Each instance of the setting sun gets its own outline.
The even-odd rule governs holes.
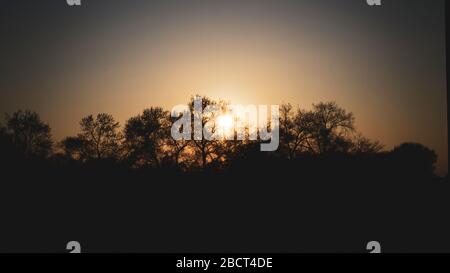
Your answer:
[[[234,121],[232,116],[228,114],[224,114],[226,115],[220,115],[216,120],[217,125],[219,134],[222,136],[228,136],[234,133]]]

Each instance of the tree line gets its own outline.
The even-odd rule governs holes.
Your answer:
[[[171,136],[171,127],[175,120],[168,111],[160,107],[150,107],[138,115],[128,119],[122,127],[111,114],[103,113],[83,117],[79,123],[79,133],[74,136],[68,136],[58,142],[52,139],[51,127],[41,119],[38,113],[28,110],[21,110],[5,115],[4,124],[0,126],[0,139],[3,159],[7,160],[11,158],[57,160],[67,164],[75,163],[82,164],[99,161],[107,161],[125,166],[130,169],[153,168],[175,168],[183,171],[204,170],[223,170],[247,155],[257,154],[259,141],[189,140],[175,141]],[[334,102],[321,102],[313,105],[310,110],[301,109],[288,103],[280,106],[279,128],[280,132],[280,144],[277,151],[258,155],[273,160],[284,160],[295,161],[304,158],[319,158],[343,155],[361,159],[381,155],[388,155],[403,163],[408,162],[408,167],[414,166],[433,176],[437,156],[434,151],[418,143],[404,143],[387,152],[380,142],[371,140],[356,130],[354,114],[345,110]],[[204,97],[203,104],[207,105],[224,103]],[[193,107],[193,97],[187,105]],[[202,117],[206,119],[213,117]],[[208,119],[201,122],[206,123]]]

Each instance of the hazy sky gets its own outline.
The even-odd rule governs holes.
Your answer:
[[[249,0],[203,1],[183,1],[82,0],[82,7],[69,7],[64,0],[0,0],[0,112],[9,112],[25,108],[38,111],[43,119],[51,125],[56,139],[77,133],[79,120],[85,115],[106,112],[113,114],[122,124],[130,117],[151,106],[163,106],[168,109],[177,104],[186,103],[191,95],[198,93],[243,104],[276,104],[287,102],[306,108],[320,101],[334,101],[355,114],[357,128],[368,137],[379,140],[389,149],[405,141],[420,142],[436,150],[439,156],[438,168],[440,173],[447,172],[447,139],[445,61],[445,25],[444,0],[382,0],[382,7],[369,7],[364,0],[253,1]]]

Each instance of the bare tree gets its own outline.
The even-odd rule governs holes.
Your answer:
[[[221,145],[220,140],[208,140],[203,137],[200,139],[195,139],[195,135],[190,142],[189,140],[189,146],[194,152],[198,156],[198,160],[202,169],[205,169],[209,163],[222,159],[222,153],[220,153],[221,148],[220,145]],[[199,96],[192,97],[188,105],[192,114],[192,121],[191,123],[193,131],[194,131],[195,122],[193,121],[196,119],[200,120],[200,123],[203,129],[207,123],[210,123],[217,117],[213,115],[207,115],[194,111],[195,101]],[[202,110],[209,106],[219,106],[219,102],[214,101],[207,97],[202,97]],[[211,128],[214,133],[215,128]]]
[[[173,139],[169,131],[168,134],[166,141],[167,147],[167,151],[169,155],[173,159],[173,163],[177,166],[181,168],[186,164],[189,160],[188,160],[191,155],[187,152],[187,148],[189,144],[189,141],[184,139],[177,140]],[[176,118],[170,117],[169,116],[170,124],[173,124],[174,121],[175,123]]]
[[[378,141],[373,141],[365,137],[360,134],[357,134],[354,139],[353,142],[352,152],[359,155],[364,154],[374,154],[380,152],[383,148],[384,146]]]
[[[347,152],[351,147],[350,134],[355,131],[353,113],[348,113],[334,102],[322,103],[317,104],[313,104],[313,110],[304,114],[302,120],[309,136],[309,145],[313,152],[321,154],[338,151]]]
[[[100,113],[95,118],[91,115],[85,117],[80,121],[81,132],[78,136],[83,142],[85,146],[84,151],[88,154],[90,158],[96,159],[117,158],[119,154],[120,142],[122,140],[122,136],[119,130],[120,126],[111,115],[104,113]]]
[[[308,128],[309,128],[306,117],[306,112],[300,109],[294,110],[291,104],[283,104],[280,108],[280,147],[282,152],[286,155],[288,159],[292,159],[296,157],[298,153],[300,153],[304,151],[312,148],[308,142],[309,133]]]

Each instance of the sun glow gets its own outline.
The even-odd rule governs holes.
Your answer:
[[[224,114],[226,115],[221,115],[217,117],[216,121],[218,132],[221,136],[225,136],[223,137],[229,136],[234,133],[234,123],[233,116],[232,116],[228,114]]]

